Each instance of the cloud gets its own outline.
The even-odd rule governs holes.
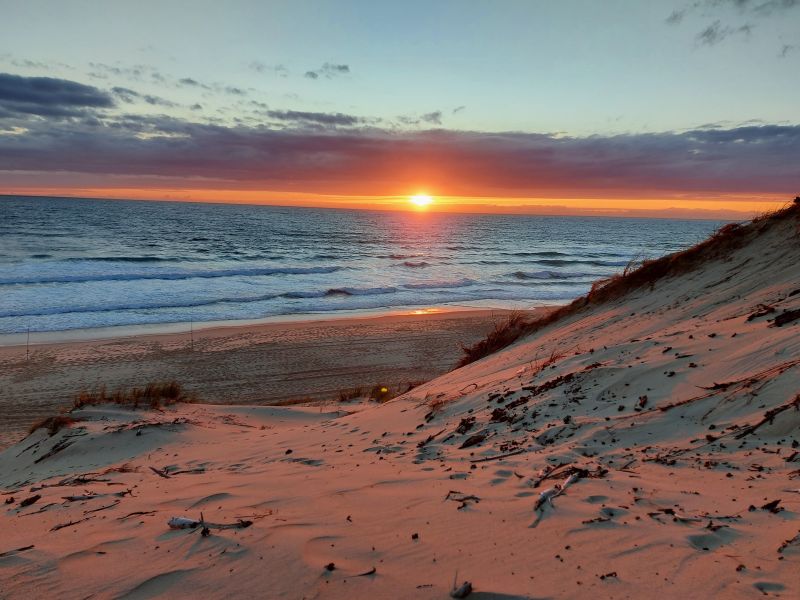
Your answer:
[[[325,62],[319,69],[306,71],[304,75],[307,78],[313,79],[315,80],[321,77],[324,77],[330,79],[337,76],[350,74],[350,67],[345,64],[334,64]]]
[[[465,110],[466,108],[465,104],[452,109],[452,114],[457,114]]]
[[[690,15],[696,14],[703,18],[710,18],[714,19],[703,27],[695,36],[697,43],[708,46],[713,46],[737,34],[750,35],[757,26],[751,21],[764,20],[800,7],[800,0],[694,0],[683,7],[672,11],[665,21],[669,25],[677,26],[687,20]]]
[[[0,117],[23,114],[43,116],[61,117],[78,116],[83,114],[89,109],[100,109],[114,107],[113,99],[108,93],[91,86],[67,80],[47,77],[26,77],[17,75],[0,73]]]
[[[421,120],[428,123],[440,125],[442,122],[442,111],[433,111],[425,114],[420,117]]]
[[[99,187],[118,176],[183,179],[191,187],[193,180],[224,182],[227,187],[241,189],[300,190],[311,193],[390,194],[424,184],[457,195],[541,196],[547,194],[568,194],[588,196],[643,197],[663,192],[684,196],[708,193],[766,194],[796,194],[800,184],[795,157],[800,156],[800,125],[752,125],[724,128],[700,128],[689,131],[579,137],[541,133],[449,131],[442,129],[426,131],[399,131],[374,127],[350,115],[273,110],[272,118],[282,122],[279,127],[205,124],[164,116],[106,115],[93,119],[8,121],[16,134],[0,136],[0,184],[15,171],[35,172],[42,185],[62,172],[82,173]]]
[[[274,65],[270,65],[260,61],[253,61],[248,64],[249,69],[261,74],[271,73],[280,77],[285,78],[290,74],[288,68],[281,64]]]
[[[158,96],[147,94],[141,94],[131,89],[123,87],[113,87],[111,91],[124,102],[131,103],[138,101],[143,101],[150,105],[166,107],[175,107],[179,105],[176,103]]]
[[[283,111],[271,110],[266,112],[268,116],[274,119],[304,124],[310,123],[327,126],[353,126],[365,122],[365,119],[355,116],[338,113],[332,113],[310,112],[290,110]]]
[[[714,45],[735,34],[744,34],[748,35],[752,32],[753,26],[749,24],[746,24],[736,28],[722,25],[721,21],[717,20],[698,33],[696,38],[699,43],[706,45]]]

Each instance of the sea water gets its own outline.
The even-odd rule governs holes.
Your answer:
[[[720,225],[718,221],[398,212],[196,203],[20,197],[0,196],[0,333],[55,331],[113,326],[241,320],[294,315],[325,315],[434,306],[524,308],[564,303],[588,291],[593,281],[621,271],[630,261],[659,256],[697,243]]]

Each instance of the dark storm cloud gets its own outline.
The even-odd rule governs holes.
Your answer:
[[[27,77],[0,72],[0,116],[6,116],[23,114],[56,117],[76,116],[82,114],[88,109],[98,109],[114,107],[113,99],[109,94],[94,87],[67,80],[47,77]]]
[[[351,72],[349,66],[345,64],[334,64],[325,62],[319,69],[306,71],[304,75],[306,78],[315,79],[322,77],[330,79],[337,76],[349,74]]]
[[[45,182],[48,172],[78,172],[101,178],[116,175],[215,179],[234,186],[305,190],[311,192],[360,189],[378,194],[423,182],[456,195],[490,194],[538,195],[549,191],[591,194],[611,193],[625,195],[666,191],[680,194],[714,192],[797,194],[800,184],[795,157],[800,156],[800,126],[774,125],[695,129],[691,131],[609,136],[571,137],[539,133],[447,131],[398,131],[367,127],[340,129],[329,125],[352,125],[352,119],[298,111],[275,111],[273,118],[285,120],[289,127],[203,125],[163,116],[122,115],[93,122],[31,120],[24,133],[0,136],[0,170],[40,171]],[[308,122],[326,127],[307,127]]]
[[[282,121],[289,121],[297,123],[313,123],[328,126],[353,126],[364,122],[364,119],[355,116],[339,113],[330,113],[312,112],[289,110],[283,111],[271,110],[266,112],[267,116]]]

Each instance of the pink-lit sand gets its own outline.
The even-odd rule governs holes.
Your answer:
[[[112,598],[446,598],[455,582],[471,581],[474,598],[744,598],[800,595],[800,409],[800,320],[776,328],[770,319],[800,305],[800,242],[794,217],[771,227],[750,244],[693,271],[569,317],[485,359],[444,375],[383,405],[365,402],[293,408],[181,405],[158,412],[96,406],[73,414],[83,420],[51,437],[42,429],[0,455],[0,487],[9,501],[0,515],[0,594],[7,597]],[[253,523],[242,529],[177,530],[167,527],[170,517],[201,518],[210,523],[234,524],[243,519]],[[64,478],[86,473],[100,480],[65,486]],[[761,303],[775,307],[775,313],[749,318]],[[36,495],[42,497],[25,508],[19,502]],[[64,449],[45,458],[60,443]]]

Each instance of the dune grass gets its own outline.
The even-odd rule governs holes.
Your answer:
[[[91,391],[85,390],[78,393],[73,400],[73,408],[76,409],[94,405],[111,404],[130,406],[137,409],[141,406],[157,409],[177,403],[188,403],[197,401],[196,396],[186,393],[181,385],[173,380],[163,382],[150,382],[143,387],[123,388],[118,388],[112,393],[107,393],[105,385]]]
[[[539,318],[532,320],[525,319],[523,315],[513,314],[505,321],[497,325],[485,338],[470,346],[462,347],[464,355],[455,368],[459,368],[490,355],[512,344],[519,339],[572,315],[590,306],[596,306],[619,298],[636,290],[653,287],[660,280],[689,272],[713,259],[724,256],[748,243],[752,238],[778,222],[800,218],[800,197],[796,197],[787,207],[758,217],[744,224],[732,223],[723,226],[705,240],[687,249],[655,259],[641,261],[638,265],[630,264],[620,273],[595,282],[587,294],[576,299],[569,304],[556,308]]]
[[[40,420],[31,425],[28,431],[29,435],[33,433],[37,430],[43,428],[47,429],[47,433],[51,438],[63,428],[68,427],[78,421],[77,420],[65,414],[55,415]]]
[[[41,428],[46,428],[51,437],[63,428],[68,427],[81,420],[70,415],[70,412],[88,406],[94,406],[108,404],[122,405],[136,409],[141,408],[159,410],[166,406],[178,403],[190,403],[197,402],[197,396],[187,393],[180,384],[174,381],[163,382],[150,382],[143,387],[123,388],[117,388],[113,393],[108,393],[105,386],[101,386],[93,390],[83,390],[76,394],[69,409],[64,409],[61,414],[44,418],[37,421],[29,427],[29,434]]]

